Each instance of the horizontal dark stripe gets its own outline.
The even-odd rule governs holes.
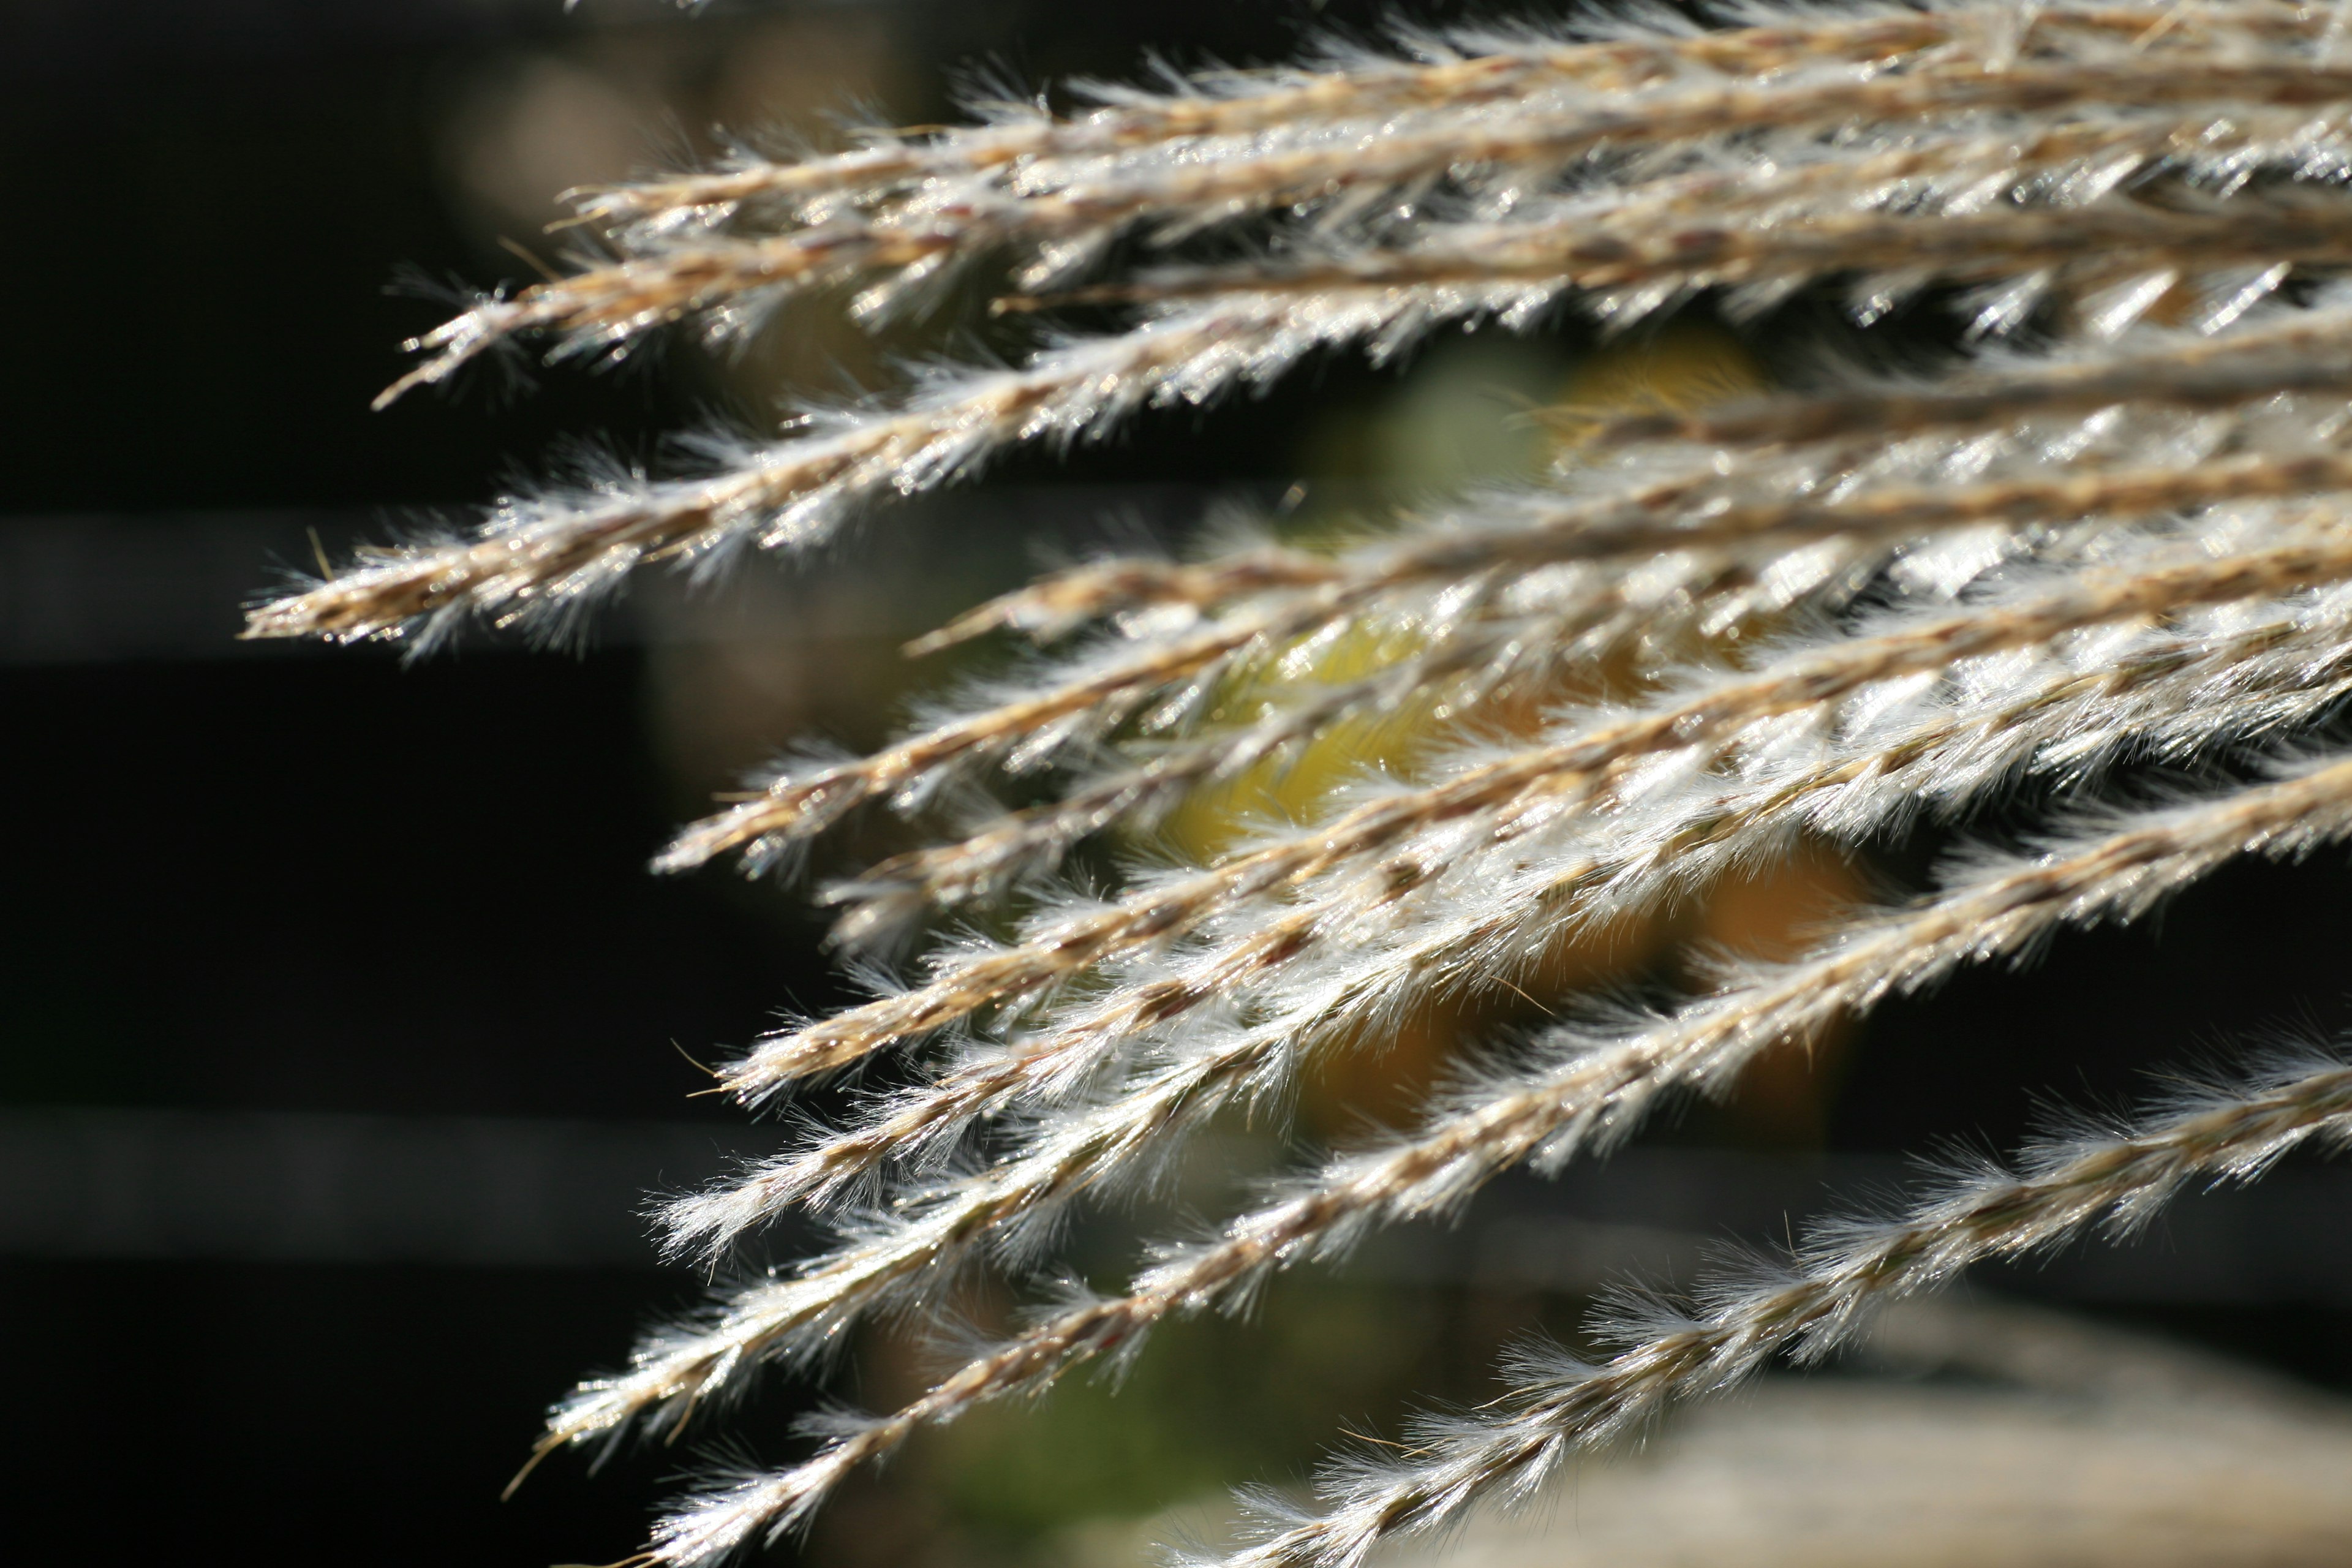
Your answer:
[[[782,1143],[774,1127],[497,1118],[89,1109],[0,1110],[0,1257],[651,1268],[658,1260],[644,1212],[650,1195],[701,1185]],[[1524,1178],[1499,1185],[1456,1227],[1418,1226],[1377,1237],[1349,1270],[1369,1279],[1580,1294],[1616,1281],[1688,1279],[1715,1245],[1781,1239],[1813,1215],[1906,1186],[1911,1168],[1895,1157],[1779,1158],[1702,1151],[1640,1148],[1546,1183]],[[2118,1247],[2079,1245],[2045,1262],[1979,1272],[2018,1295],[2115,1302],[2352,1304],[2352,1252],[2312,1239],[2352,1232],[2352,1170],[2297,1163],[2251,1187],[2183,1196],[2149,1234]],[[782,1256],[807,1249],[812,1239],[789,1230],[772,1238]]]

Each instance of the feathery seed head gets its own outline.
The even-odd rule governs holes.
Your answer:
[[[2084,785],[2124,757],[2213,760],[2263,746],[2270,771],[2189,799],[2074,814],[2027,854],[1958,858],[1916,897],[1855,904],[1781,955],[1715,953],[1693,994],[1651,1008],[1570,1004],[1514,1053],[1457,1053],[1411,1126],[1302,1170],[1201,1238],[1156,1247],[1124,1292],[1068,1292],[887,1417],[826,1423],[815,1455],[785,1472],[728,1478],[658,1527],[647,1560],[697,1565],[802,1522],[839,1479],[924,1426],[1139,1345],[1170,1316],[1237,1305],[1293,1263],[1338,1257],[1376,1226],[1451,1212],[1503,1171],[1605,1149],[1674,1093],[1729,1091],[1746,1067],[1970,963],[2021,956],[2063,927],[2132,918],[2237,856],[2292,856],[2352,836],[2352,761],[2287,749],[2352,688],[2352,86],[2328,14],[2265,0],[2171,5],[1948,0],[1915,8],[1748,9],[1715,28],[1656,16],[1586,28],[1413,31],[1282,68],[1083,86],[1075,114],[1001,106],[965,126],[574,193],[596,255],[426,333],[388,401],[511,341],[605,358],[673,326],[736,339],[793,295],[842,287],[874,321],[955,275],[983,274],[1022,316],[1082,304],[1124,313],[1114,331],[1043,335],[1020,364],[933,367],[869,406],[810,412],[767,442],[706,450],[701,472],[628,475],[499,504],[467,536],[412,541],[253,612],[247,636],[436,638],[470,618],[551,628],[644,566],[807,550],[879,502],[966,479],[1013,447],[1096,440],[1147,409],[1207,404],[1338,347],[1391,361],[1442,328],[1529,330],[1572,312],[1617,335],[1703,299],[1732,324],[1824,299],[1870,335],[1917,300],[1959,301],[1957,352],[1913,372],[1741,363],[1627,389],[1589,376],[1538,417],[1555,439],[1544,471],[1328,540],[1264,531],[1192,557],[1091,560],[965,614],[913,651],[1011,633],[1034,656],[868,756],[803,757],[678,837],[656,864],[675,872],[729,856],[759,871],[875,804],[921,816],[950,787],[1020,774],[1045,797],[830,888],[845,943],[873,945],[942,911],[1007,903],[1001,939],[940,944],[919,981],[757,1041],[721,1078],[749,1105],[896,1052],[911,1073],[727,1183],[661,1211],[674,1249],[714,1258],[782,1213],[815,1208],[840,1227],[828,1250],[740,1289],[555,1410],[546,1447],[680,1426],[766,1362],[822,1357],[868,1317],[920,1315],[974,1267],[1029,1268],[1073,1205],[1146,1182],[1205,1122],[1409,1026],[1564,973],[1605,982],[1611,947],[1730,878],[1995,799],[2025,776]],[[1900,1213],[1836,1224],[1681,1302],[1622,1302],[1605,1363],[1521,1357],[1506,1401],[1416,1428],[1412,1451],[1335,1466],[1318,1510],[1276,1512],[1238,1563],[1342,1564],[1782,1353],[1822,1354],[1879,1300],[2149,1213],[2189,1181],[2252,1176],[2290,1146],[2352,1128],[2352,1068],[2306,1054],[1946,1179]],[[1114,832],[1160,857],[1099,898],[1054,881],[1076,846]]]

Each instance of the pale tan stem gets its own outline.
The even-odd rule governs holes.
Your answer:
[[[1105,108],[1074,119],[1040,119],[956,131],[929,141],[900,140],[795,163],[759,161],[743,167],[582,189],[571,196],[583,216],[601,221],[628,221],[686,209],[727,208],[757,200],[794,200],[1044,161],[1095,157],[1155,143],[1343,121],[1411,106],[1456,109],[1516,96],[1555,82],[1576,82],[1615,92],[1654,81],[1690,66],[1737,75],[1840,59],[1878,60],[1949,43],[1978,20],[1961,13],[1841,21],[1806,29],[1769,26],[1710,32],[1685,39],[1638,39],[1543,47],[1419,65],[1400,62],[1355,71],[1267,74],[1258,91],[1168,97]],[[2143,12],[2080,12],[2083,24],[2113,31],[2149,25]],[[2269,23],[2270,8],[2234,8]]]
[[[1079,567],[988,602],[935,635],[943,643],[1000,627],[1041,627],[1143,603],[1181,604],[1207,608],[1283,589],[1315,590],[1349,601],[1496,568],[1525,569],[1570,563],[1637,562],[1668,552],[1741,552],[1765,555],[1830,538],[1881,542],[1987,524],[2021,528],[2105,514],[2124,520],[2227,502],[2352,488],[2352,458],[2314,452],[2297,457],[2246,456],[2183,468],[2107,470],[1964,486],[1889,486],[1833,501],[1798,498],[1745,501],[1710,494],[1712,475],[1699,475],[1646,487],[1632,493],[1530,512],[1517,527],[1482,529],[1427,523],[1432,537],[1346,559],[1270,549],[1195,564],[1127,559]]]
[[[1716,220],[1687,223],[1668,233],[1616,234],[1581,216],[1553,223],[1497,227],[1398,252],[1368,252],[1321,262],[1205,268],[1073,291],[1055,300],[1085,303],[1162,301],[1201,296],[1255,293],[1318,293],[1334,289],[1542,284],[1601,292],[1666,282],[1691,289],[1846,274],[1906,274],[1948,282],[1983,281],[2064,265],[2085,284],[2161,268],[2192,271],[2249,261],[2324,264],[2352,258],[2352,211],[2239,203],[2225,210],[2193,213],[2113,201],[2107,205],[1915,216],[1825,213],[1783,226]]]

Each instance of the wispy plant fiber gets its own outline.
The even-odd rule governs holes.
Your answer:
[[[1015,446],[1097,440],[1151,408],[1207,404],[1337,350],[1391,362],[1439,330],[1539,331],[1570,317],[1614,335],[1685,309],[1744,327],[1801,300],[1845,313],[1865,348],[1902,311],[1950,321],[1938,358],[1776,364],[1787,386],[1710,402],[1543,409],[1555,456],[1538,477],[1421,505],[1345,543],[1263,533],[1195,556],[1087,560],[959,616],[914,652],[992,638],[1026,646],[1013,673],[965,686],[869,757],[795,763],[677,837],[658,867],[771,869],[862,810],[921,814],[949,790],[1017,777],[1031,799],[823,890],[851,949],[930,939],[904,984],[754,1042],[718,1075],[722,1091],[762,1107],[889,1056],[895,1089],[852,1089],[836,1126],[804,1121],[774,1157],[662,1210],[671,1248],[709,1264],[789,1213],[834,1227],[826,1247],[719,1297],[554,1408],[540,1453],[646,1430],[673,1438],[766,1363],[815,1364],[866,1323],[924,1319],[975,1268],[1034,1282],[1069,1205],[1142,1185],[1223,1110],[1279,1111],[1302,1068],[1475,994],[1536,984],[1566,943],[1597,944],[1801,851],[1857,855],[1918,821],[2005,802],[2028,779],[2071,798],[2028,854],[1958,859],[1919,892],[1838,911],[1787,958],[1716,956],[1683,999],[1638,1016],[1586,1000],[1510,1050],[1467,1039],[1406,1132],[1314,1163],[1192,1241],[1160,1242],[1123,1289],[1055,1301],[892,1415],[832,1422],[813,1456],[692,1498],[661,1523],[644,1560],[689,1568],[800,1522],[841,1478],[927,1427],[1139,1343],[1171,1316],[1240,1305],[1284,1268],[1338,1256],[1374,1227],[1451,1213],[1503,1170],[1603,1151],[1671,1093],[1735,1094],[1741,1068],[1972,963],[2023,956],[2063,927],[2131,918],[2236,857],[2299,855],[2352,835],[2352,764],[2319,735],[2352,686],[2352,82],[2332,12],[2259,0],[2102,5],[1952,1],[1549,28],[1413,31],[1279,70],[1208,72],[1150,90],[1087,83],[1072,113],[982,106],[973,124],[573,193],[583,255],[565,275],[471,305],[424,337],[386,402],[496,351],[609,360],[667,328],[728,342],[824,300],[869,322],[920,309],[954,276],[982,278],[1019,322],[1084,305],[1101,331],[1044,329],[1019,363],[931,366],[867,405],[807,409],[779,432],[707,447],[705,468],[509,498],[464,534],[388,546],[253,611],[248,634],[432,643],[473,620],[552,629],[647,566],[809,548],[877,503],[968,478]],[[1428,1423],[1408,1458],[1335,1468],[1317,1512],[1277,1522],[1238,1563],[1339,1565],[1784,1351],[1819,1354],[1874,1300],[2147,1213],[2192,1179],[2240,1178],[2352,1116],[2346,1068],[2312,1058],[2207,1086],[2127,1128],[2041,1144],[1895,1217],[1822,1229],[1760,1276],[1641,1319],[1604,1366],[1528,1360],[1494,1406]],[[1272,777],[1283,805],[1190,855],[1151,834],[1190,803]],[[2118,767],[2193,763],[2202,783],[2179,799],[2097,804]],[[1405,738],[1334,786],[1305,764],[1375,722]],[[1061,880],[1063,859],[1090,838],[1136,851],[1107,890]],[[993,935],[944,935],[940,919],[992,908]]]

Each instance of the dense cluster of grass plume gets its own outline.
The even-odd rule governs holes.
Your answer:
[[[254,612],[251,635],[433,641],[469,619],[554,629],[638,570],[809,548],[876,503],[965,478],[1013,446],[1095,439],[1140,409],[1206,402],[1340,348],[1391,360],[1441,328],[1527,331],[1570,312],[1620,333],[1699,302],[1734,324],[1827,297],[1869,330],[1927,292],[1960,304],[1966,342],[1933,371],[1787,366],[1788,388],[1683,406],[1556,410],[1562,455],[1538,480],[1465,494],[1349,542],[1309,547],[1269,531],[1198,557],[1089,560],[976,609],[919,647],[1007,635],[1037,645],[1014,674],[967,690],[872,756],[801,760],[677,838],[661,866],[790,866],[796,847],[871,805],[912,814],[999,774],[1045,795],[827,889],[847,947],[880,950],[986,905],[1009,936],[933,936],[916,981],[758,1041],[720,1079],[749,1107],[895,1052],[924,1070],[664,1216],[677,1252],[711,1259],[787,1211],[826,1219],[836,1244],[647,1337],[625,1373],[588,1383],[553,1413],[542,1450],[682,1428],[763,1363],[817,1360],[876,1315],[921,1316],[976,1266],[1037,1281],[1067,1205],[1145,1181],[1222,1110],[1267,1108],[1315,1054],[1360,1049],[1433,1000],[1524,981],[1566,942],[1697,894],[1727,874],[1987,802],[2032,777],[2084,790],[2119,759],[2231,759],[2239,784],[2178,799],[2077,804],[2023,853],[1958,858],[1917,897],[1848,909],[1792,958],[1721,960],[1705,989],[1654,1011],[1577,1010],[1505,1051],[1475,1048],[1405,1131],[1300,1170],[1207,1234],[1162,1243],[1121,1289],[1067,1291],[896,1414],[826,1420],[811,1458],[686,1500],[646,1554],[685,1568],[802,1521],[845,1473],[980,1403],[1029,1389],[1389,1224],[1451,1210],[1501,1171],[1598,1152],[1677,1092],[1732,1092],[1743,1067],[1961,965],[2019,954],[2060,926],[2131,917],[2234,857],[2294,855],[2352,835],[2352,761],[2307,741],[2352,683],[2352,300],[2334,279],[2352,256],[2352,71],[2335,10],[2261,0],[2025,5],[1964,1],[1400,34],[1287,68],[1083,87],[1078,112],[992,107],[961,129],[866,134],[841,153],[721,165],[576,195],[599,251],[561,277],[475,303],[423,339],[392,397],[525,338],[556,357],[612,357],[666,328],[737,339],[814,290],[880,321],[978,268],[1003,279],[1002,310],[1119,313],[1118,330],[1049,337],[1021,364],[930,366],[890,400],[808,410],[773,440],[709,446],[703,469],[511,497],[468,533],[387,548]],[[1425,1425],[1408,1449],[1334,1465],[1317,1507],[1271,1517],[1244,1562],[1340,1564],[1783,1351],[1820,1352],[1874,1300],[2100,1226],[2128,1226],[2188,1182],[2252,1175],[2297,1142],[2352,1128],[2352,1068],[2313,1055],[2264,1060],[2147,1110],[1950,1176],[1913,1209],[1820,1230],[1756,1273],[1623,1314],[1613,1360],[1516,1363],[1510,1397]],[[1205,791],[1280,769],[1366,720],[1402,721],[1412,743],[1214,847],[1137,863],[1108,893],[1056,878],[1070,850],[1108,831],[1141,838]]]

